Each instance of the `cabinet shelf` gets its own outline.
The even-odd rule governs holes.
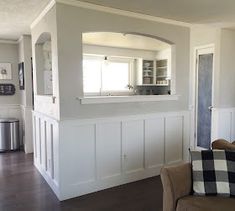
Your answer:
[[[158,75],[155,77],[160,78],[167,78],[169,76],[165,75]]]
[[[168,60],[166,59],[157,60],[157,59],[150,60],[140,59],[139,62],[139,68],[140,72],[139,77],[140,79],[138,85],[145,86],[169,86],[169,82],[170,83],[168,79],[169,78],[168,73]]]
[[[156,84],[156,86],[168,86],[168,84]]]
[[[167,66],[158,66],[157,69],[167,69]]]

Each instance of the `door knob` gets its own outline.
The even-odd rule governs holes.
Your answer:
[[[211,112],[213,108],[213,106],[210,106],[208,108]]]

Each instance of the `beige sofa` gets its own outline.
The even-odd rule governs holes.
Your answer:
[[[161,173],[161,178],[163,186],[163,211],[235,211],[235,198],[230,198],[215,196],[196,196],[192,195],[192,184],[191,163],[186,163],[176,166],[166,167],[162,168]],[[212,149],[224,149],[235,150],[235,143],[232,144],[224,140],[218,140],[212,143]]]

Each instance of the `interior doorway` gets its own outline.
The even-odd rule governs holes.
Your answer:
[[[200,148],[209,149],[211,145],[211,134],[212,128],[211,130],[212,121],[211,123],[212,118],[213,100],[213,79],[214,47],[204,47],[196,49],[196,81],[195,86],[196,84],[195,91],[196,89],[195,98],[195,127],[196,125],[195,132],[195,147]]]

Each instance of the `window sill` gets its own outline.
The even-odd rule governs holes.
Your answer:
[[[103,96],[85,97],[79,98],[81,104],[95,104],[114,103],[120,103],[137,102],[150,102],[161,101],[165,101],[178,100],[179,96],[180,95],[134,95],[132,96]]]

